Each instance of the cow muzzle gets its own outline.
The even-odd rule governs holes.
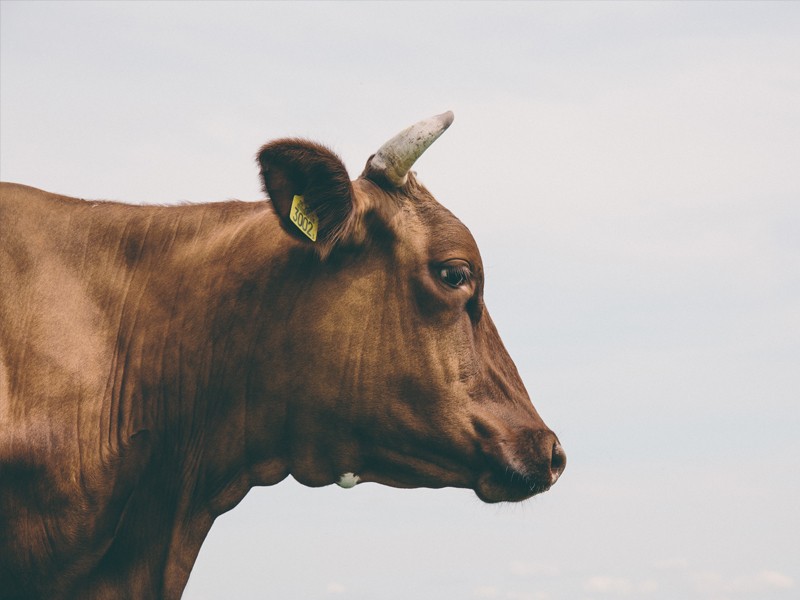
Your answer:
[[[542,430],[522,430],[513,434],[487,440],[483,445],[486,458],[487,469],[478,479],[475,490],[480,499],[489,503],[508,501],[514,502],[524,500],[549,489],[556,483],[566,467],[566,455],[556,435],[548,429]]]

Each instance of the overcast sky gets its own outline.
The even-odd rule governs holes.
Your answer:
[[[520,505],[486,506],[467,490],[396,490],[372,485],[307,489],[290,480],[273,487],[254,489],[236,509],[217,520],[198,558],[185,599],[436,599],[569,600],[577,598],[788,599],[800,595],[800,77],[800,3],[239,3],[3,2],[0,6],[0,177],[64,194],[142,203],[261,198],[254,154],[265,141],[285,135],[309,137],[334,147],[356,177],[370,154],[395,132],[420,119],[452,108],[456,122],[414,167],[427,187],[473,231],[485,259],[489,308],[542,416],[558,434],[570,459],[565,475],[550,492]]]

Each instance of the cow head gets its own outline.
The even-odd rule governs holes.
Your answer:
[[[449,112],[411,126],[384,145],[368,162],[362,176],[351,182],[341,160],[325,147],[299,139],[283,139],[265,145],[258,155],[264,186],[284,231],[293,239],[284,253],[284,288],[273,290],[272,300],[283,320],[271,330],[273,353],[264,357],[267,395],[281,399],[282,445],[287,470],[301,483],[317,486],[337,482],[346,487],[368,480],[398,487],[468,487],[486,502],[521,500],[548,489],[562,473],[566,459],[557,437],[547,428],[535,410],[483,302],[484,271],[477,245],[467,228],[432,197],[409,169],[418,157],[453,121]]]

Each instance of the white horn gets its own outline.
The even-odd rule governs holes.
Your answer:
[[[365,176],[377,175],[397,187],[404,185],[407,180],[408,173],[413,164],[422,154],[453,122],[454,116],[452,110],[419,122],[402,131],[384,144],[370,160],[365,171]]]

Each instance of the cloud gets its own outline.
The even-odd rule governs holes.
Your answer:
[[[604,576],[597,576],[589,579],[584,586],[584,590],[588,592],[596,593],[620,595],[628,595],[633,591],[634,587],[631,581],[627,578]]]
[[[790,577],[779,572],[770,570],[763,570],[756,575],[753,579],[754,582],[767,588],[790,589],[794,587],[794,580]]]
[[[521,592],[511,591],[506,594],[504,598],[508,600],[550,600],[551,596],[544,592]]]
[[[530,591],[521,592],[513,590],[509,591],[504,591],[497,587],[491,586],[481,586],[473,590],[473,597],[484,599],[522,600],[550,600],[551,596],[545,592],[528,592]]]
[[[325,589],[328,594],[343,594],[346,590],[345,586],[338,582],[330,582]]]
[[[652,579],[648,579],[640,582],[637,586],[637,592],[640,594],[644,594],[655,593],[659,587],[658,582]]]
[[[715,594],[750,595],[762,594],[770,591],[791,589],[795,587],[794,578],[774,570],[762,570],[756,573],[741,575],[731,578],[726,578],[714,571],[698,573],[694,578],[696,590],[701,593],[707,595]]]
[[[598,576],[588,579],[584,586],[584,590],[589,593],[621,596],[649,594],[657,591],[659,586],[657,582],[651,579],[635,582],[627,578],[622,577],[602,576]]]
[[[510,570],[514,575],[525,576],[544,576],[553,577],[560,574],[560,569],[552,564],[514,560],[510,565]]]

